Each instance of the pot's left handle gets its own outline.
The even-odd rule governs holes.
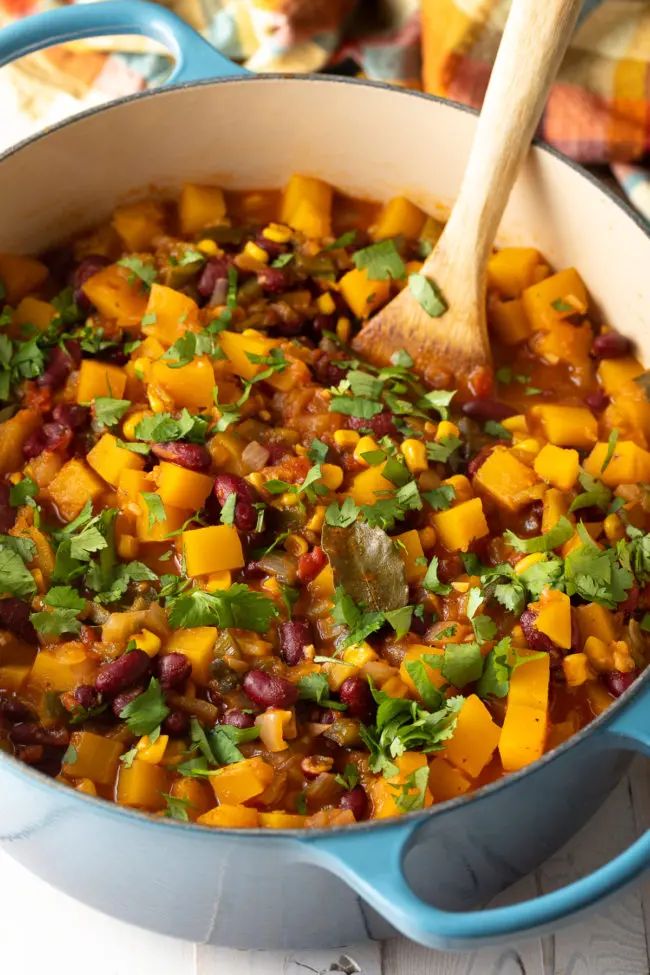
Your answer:
[[[247,75],[247,71],[221,54],[182,19],[161,5],[143,0],[103,0],[99,2],[75,4],[47,11],[17,21],[0,30],[0,66],[51,45],[92,37],[136,34],[148,37],[162,43],[174,57],[175,63],[172,73],[165,83],[172,84],[197,81],[206,79]]]

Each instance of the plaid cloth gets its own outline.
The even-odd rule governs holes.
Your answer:
[[[353,71],[366,77],[418,88],[480,108],[511,0],[166,0],[168,4],[224,53],[254,71]],[[614,176],[635,206],[650,220],[650,0],[585,0],[582,17],[542,118],[541,136],[561,151],[585,164],[610,164]],[[36,54],[0,72],[0,103],[3,107],[0,149],[75,112],[161,82],[169,71],[169,60],[153,42],[135,37],[78,42]],[[57,0],[0,0],[0,24],[55,5]]]

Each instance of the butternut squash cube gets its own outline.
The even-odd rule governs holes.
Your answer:
[[[49,494],[62,518],[68,522],[72,521],[81,511],[89,499],[93,503],[98,499],[105,489],[105,484],[88,466],[84,461],[75,458],[65,463],[49,485]]]
[[[64,763],[62,770],[65,776],[77,778],[87,778],[100,785],[110,785],[114,780],[120,755],[125,748],[121,741],[114,740],[86,731],[72,733],[70,743],[76,753],[74,762]]]
[[[214,795],[208,783],[189,776],[174,780],[170,789],[170,794],[174,797],[188,802],[186,807],[189,820],[193,822],[201,815],[211,809],[214,801]]]
[[[104,363],[98,360],[84,359],[79,370],[79,378],[77,390],[77,403],[84,404],[93,403],[97,397],[110,397],[118,399],[122,398],[126,384],[126,374],[122,368]]]
[[[492,331],[500,342],[507,346],[513,346],[528,339],[532,330],[521,299],[516,299],[503,302],[496,300],[492,301],[489,306],[489,321]]]
[[[376,223],[371,232],[374,239],[378,241],[383,239],[401,236],[408,238],[419,238],[426,219],[425,213],[403,196],[398,196],[388,201],[382,209]]]
[[[138,252],[150,250],[154,238],[161,235],[164,230],[165,213],[163,203],[151,200],[144,200],[135,203],[131,203],[116,207],[112,220],[112,225],[124,244],[126,250]]]
[[[151,475],[147,474],[140,470],[128,469],[121,470],[117,487],[119,500],[124,503],[133,502],[139,502],[140,496],[143,492],[154,492],[155,485]]]
[[[563,322],[559,322],[551,329],[533,334],[529,341],[532,351],[546,362],[552,365],[562,362],[577,366],[585,367],[589,361],[589,354],[593,339],[593,333],[590,325],[586,322],[580,325],[575,325]]]
[[[154,479],[157,483],[158,493],[166,505],[191,511],[195,511],[201,508],[212,490],[214,483],[214,478],[182,467],[179,465],[163,461],[154,472]]]
[[[615,397],[624,385],[638,377],[644,372],[644,368],[635,357],[629,356],[615,359],[602,359],[599,363],[597,370],[597,376],[606,394]]]
[[[483,492],[489,495],[495,503],[512,511],[518,511],[540,497],[543,489],[536,475],[530,468],[517,459],[510,449],[502,446],[497,446],[477,471],[473,479],[474,487],[478,492]]]
[[[442,757],[435,757],[430,764],[429,787],[436,802],[452,799],[464,794],[472,787],[468,778],[458,769],[454,767]]]
[[[192,235],[206,227],[221,223],[226,214],[226,206],[223,192],[219,187],[191,184],[185,184],[182,189],[179,204],[179,219],[181,232],[185,235]]]
[[[221,769],[209,778],[218,803],[235,805],[247,801],[262,793],[272,781],[274,777],[274,768],[259,757],[254,757],[231,764]]]
[[[277,340],[267,338],[263,335],[252,330],[242,333],[238,333],[227,331],[220,332],[219,343],[224,353],[232,365],[235,374],[246,380],[251,380],[267,367],[262,364],[251,361],[248,355],[268,357],[273,349],[280,344]]]
[[[162,763],[169,741],[169,736],[161,734],[152,743],[148,735],[142,736],[136,746],[138,754],[138,759],[153,765],[158,765]]]
[[[597,443],[584,463],[585,470],[593,476],[598,478],[609,487],[616,487],[621,484],[634,484],[647,483],[650,479],[650,453],[642,448],[632,441],[617,441],[611,459],[604,471],[602,469],[608,453],[608,444],[603,442]]]
[[[374,504],[381,492],[389,492],[393,494],[395,490],[394,485],[382,475],[383,466],[381,467],[372,467],[355,475],[348,493],[358,505],[369,504]]]
[[[491,759],[499,741],[500,729],[493,721],[488,710],[477,695],[473,694],[466,698],[458,715],[456,726],[452,737],[445,746],[441,755],[449,762],[470,778],[476,778]]]
[[[551,329],[565,318],[576,313],[586,314],[588,307],[588,296],[584,283],[575,268],[568,268],[526,288],[523,292],[524,307],[534,331]]]
[[[167,771],[160,766],[143,761],[136,757],[130,768],[124,765],[119,768],[116,793],[116,801],[122,805],[152,811],[156,811],[165,808],[163,793],[168,792],[169,778]]]
[[[347,272],[339,281],[340,292],[355,316],[360,319],[365,319],[374,311],[388,300],[390,293],[390,279],[382,280],[372,280],[368,277],[367,268],[356,268]]]
[[[87,456],[88,464],[107,482],[113,486],[117,486],[122,472],[126,469],[141,470],[144,466],[144,459],[141,455],[120,446],[115,436],[107,433],[103,435]]]
[[[197,823],[208,827],[227,828],[256,828],[259,824],[259,815],[257,810],[242,805],[222,804],[201,815],[196,819]]]
[[[415,698],[420,700],[420,695],[408,669],[408,664],[420,659],[425,655],[439,657],[441,665],[445,650],[441,647],[415,644],[408,646],[401,663],[399,673],[400,678]],[[448,681],[442,676],[441,667],[434,667],[423,661],[423,665],[427,676],[431,683],[437,688],[442,688]]]
[[[240,537],[235,526],[219,525],[185,531],[182,535],[182,541],[188,576],[193,577],[226,570],[242,568],[245,564]]]
[[[23,298],[18,305],[13,316],[13,323],[17,325],[23,325],[30,324],[36,327],[40,331],[44,331],[48,328],[56,314],[56,308],[49,302],[28,296]]]
[[[0,689],[15,692],[19,692],[25,683],[29,675],[31,669],[30,665],[10,664],[0,666]]]
[[[583,646],[589,637],[597,637],[609,644],[618,638],[619,625],[612,611],[596,603],[589,603],[575,608],[580,632],[580,636]]]
[[[82,289],[87,297],[102,315],[115,320],[118,326],[129,327],[139,325],[146,308],[147,298],[141,284],[129,270],[118,265],[114,264],[103,268],[84,282]]]
[[[537,610],[536,628],[547,636],[561,648],[567,650],[571,648],[571,605],[569,596],[558,590],[546,589],[542,592],[539,602],[534,605]]]
[[[335,590],[333,578],[333,574],[331,566],[328,563],[321,571],[308,585],[309,591],[312,597],[319,599],[327,599],[333,596]]]
[[[524,290],[535,283],[535,273],[541,262],[541,256],[536,249],[525,247],[506,247],[496,252],[489,258],[487,270],[488,280],[488,287],[495,289],[503,297],[507,299],[519,298]]]
[[[333,190],[329,184],[319,179],[296,174],[291,177],[283,194],[280,218],[283,223],[311,238],[322,238],[331,235],[331,213]]]
[[[511,676],[510,685],[505,718],[499,743],[499,750],[503,766],[506,771],[515,771],[533,762],[543,754],[546,739],[550,666],[550,655],[544,654],[516,667]]]
[[[4,253],[0,253],[0,281],[4,286],[6,303],[14,305],[31,292],[36,290],[44,283],[48,276],[48,269],[43,263],[31,257]]]
[[[542,528],[542,532],[545,533],[555,526],[562,516],[567,516],[569,507],[569,499],[566,494],[558,489],[550,488],[545,493],[543,499]]]
[[[472,541],[490,533],[484,514],[481,498],[474,498],[447,510],[438,512],[432,516],[433,524],[439,539],[448,551],[467,551]]]
[[[49,689],[62,692],[72,690],[80,683],[89,682],[97,667],[89,658],[82,643],[74,641],[60,645],[51,650],[40,649],[35,660],[29,676],[29,684],[34,685],[40,689]]]
[[[172,533],[180,530],[187,519],[188,513],[186,509],[179,509],[163,504],[165,516],[162,520],[150,523],[150,512],[145,500],[138,497],[137,502],[139,509],[136,519],[136,536],[139,542],[150,543],[165,541]]]
[[[394,763],[398,769],[398,774],[389,778],[379,777],[372,780],[369,786],[369,792],[372,804],[373,818],[387,818],[404,814],[405,810],[399,807],[395,799],[400,798],[409,779],[418,769],[426,767],[427,763],[426,756],[422,753],[408,751],[395,759]],[[427,785],[424,796],[424,808],[432,806],[433,798]],[[415,790],[409,790],[407,797],[411,794],[415,795]]]
[[[567,654],[562,661],[562,665],[565,679],[568,686],[573,687],[581,686],[589,680],[593,680],[596,676],[590,665],[589,659],[586,654],[582,652]]]
[[[192,678],[197,684],[206,685],[210,679],[210,666],[214,658],[214,649],[217,637],[217,628],[205,626],[178,630],[171,635],[165,646],[164,653],[180,652],[188,658],[192,667]]]
[[[598,431],[597,420],[588,408],[582,407],[540,404],[533,407],[529,412],[530,417],[542,430],[547,440],[553,444],[562,447],[591,448],[597,440]]]
[[[398,543],[398,547],[399,553],[404,563],[406,575],[406,579],[408,583],[414,583],[420,581],[426,573],[427,569],[426,561],[419,536],[417,530],[411,530],[397,535],[394,540]]]
[[[280,811],[272,811],[270,812],[261,812],[259,815],[259,824],[261,827],[275,829],[299,829],[305,827],[305,815],[291,814]]]
[[[213,403],[213,391],[215,383],[213,366],[207,356],[202,356],[179,368],[172,368],[162,361],[158,361],[153,364],[151,371],[151,382],[161,387],[174,401],[178,408],[186,407],[191,410],[200,410],[210,408]]]
[[[152,283],[145,312],[145,320],[154,322],[143,326],[143,331],[149,336],[157,339],[167,345],[171,345],[198,321],[198,306],[194,300],[181,292],[169,287]],[[148,354],[140,347],[137,354],[142,355]]]
[[[579,453],[573,449],[560,448],[552,444],[546,444],[536,457],[534,463],[534,469],[538,476],[559,490],[567,491],[573,488],[578,478],[579,468]]]
[[[14,416],[0,424],[0,474],[11,474],[22,468],[24,460],[23,453],[23,447],[27,439],[37,428],[41,422],[39,414],[36,410],[24,409],[18,411]]]

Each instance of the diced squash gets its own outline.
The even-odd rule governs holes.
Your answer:
[[[198,685],[206,685],[210,679],[210,666],[214,658],[214,649],[217,637],[217,628],[205,626],[178,630],[171,635],[165,646],[164,653],[180,652],[188,658],[192,666],[192,678]]]
[[[266,828],[277,829],[297,829],[304,828],[306,816],[302,815],[286,813],[281,811],[273,811],[269,812],[261,812],[259,815],[259,825]]]
[[[581,639],[583,647],[589,637],[594,636],[600,638],[608,643],[615,641],[618,637],[618,624],[612,611],[596,603],[589,603],[575,607]]]
[[[56,308],[49,302],[28,296],[22,299],[18,305],[13,316],[13,323],[17,325],[25,325],[29,324],[34,326],[40,331],[44,331],[48,328],[56,314]]]
[[[37,484],[40,489],[47,488],[61,469],[63,465],[63,458],[59,452],[49,450],[45,450],[30,460],[24,469],[25,475],[31,477]]]
[[[153,765],[157,765],[162,763],[169,741],[169,735],[159,734],[157,738],[152,742],[149,736],[145,735],[141,737],[136,746],[138,759]]]
[[[274,776],[274,768],[259,757],[254,757],[231,764],[221,769],[215,774],[210,776],[210,783],[217,799],[222,804],[237,804],[245,802],[261,794],[272,781]]]
[[[279,345],[278,341],[250,330],[245,333],[238,333],[227,331],[220,332],[219,343],[224,353],[232,365],[234,373],[244,379],[251,380],[266,367],[261,363],[251,361],[248,355],[264,357],[268,357],[273,349]]]
[[[587,322],[577,325],[558,321],[550,330],[535,333],[530,339],[530,345],[533,352],[547,363],[553,365],[564,362],[585,369],[589,361],[589,354],[593,339],[593,331]]]
[[[214,796],[209,784],[194,777],[187,776],[176,780],[171,784],[170,795],[186,803],[185,807],[190,821],[194,822],[201,815],[213,807]]]
[[[523,291],[535,283],[535,273],[541,262],[541,256],[536,249],[525,247],[506,247],[496,252],[489,258],[487,270],[488,286],[498,291],[501,296],[507,299],[519,298]]]
[[[31,292],[38,289],[48,277],[48,269],[43,263],[31,257],[4,253],[0,253],[0,281],[4,287],[4,299],[9,305],[14,305]]]
[[[118,492],[118,499],[130,502],[139,502],[140,496],[143,492],[152,492],[156,489],[151,474],[147,474],[142,471],[127,468],[121,471],[117,486]]]
[[[185,531],[182,535],[182,541],[188,576],[193,577],[226,570],[242,568],[245,564],[241,542],[236,527],[229,525],[219,525]]]
[[[112,225],[128,251],[146,251],[150,249],[154,238],[163,234],[165,216],[163,204],[157,201],[149,200],[145,200],[119,206],[115,209],[112,220]]]
[[[187,519],[188,513],[186,509],[179,509],[163,504],[165,516],[162,520],[152,522],[149,509],[144,499],[137,499],[139,510],[136,520],[136,536],[139,541],[147,543],[166,541],[171,533],[179,531]]]
[[[283,223],[311,238],[321,238],[329,236],[331,232],[331,213],[333,190],[329,184],[319,179],[295,174],[291,178],[283,194],[280,218]]]
[[[395,536],[395,540],[398,544],[399,553],[404,563],[406,575],[406,579],[408,583],[415,583],[422,579],[426,573],[427,569],[427,565],[419,535],[416,530],[411,530]]]
[[[469,779],[458,769],[453,766],[442,757],[436,757],[430,762],[429,787],[435,801],[439,802],[455,798],[466,793],[472,787]]]
[[[206,409],[213,405],[214,371],[210,360],[206,355],[194,359],[186,365],[176,368],[171,367],[162,361],[154,362],[151,371],[151,383],[160,386],[174,401],[178,408],[186,407],[191,410],[196,409]]]
[[[154,472],[154,479],[157,484],[158,493],[165,504],[169,506],[192,511],[200,509],[213,488],[215,478],[188,469],[176,464],[163,461]]]
[[[598,430],[597,421],[591,411],[585,407],[544,404],[535,405],[528,413],[534,424],[539,425],[547,440],[554,445],[562,447],[591,448],[597,441]]]
[[[379,240],[400,236],[407,238],[419,238],[426,219],[425,213],[403,196],[398,196],[388,201],[382,209],[376,223],[371,232],[374,239]]]
[[[222,804],[197,817],[196,823],[209,827],[232,828],[256,828],[259,824],[259,815],[257,810],[242,805]]]
[[[84,404],[92,403],[98,397],[109,397],[118,399],[122,398],[126,384],[126,374],[122,368],[104,363],[98,360],[84,359],[79,370],[79,380],[77,390],[77,403]]]
[[[567,515],[569,507],[569,499],[566,494],[558,489],[550,488],[545,493],[543,499],[542,528],[542,532],[547,532],[556,525],[560,518]]]
[[[390,295],[390,279],[382,280],[371,280],[368,276],[367,268],[356,268],[349,271],[340,279],[339,286],[341,294],[356,317],[362,319],[366,318],[381,305],[387,301]]]
[[[543,591],[538,604],[530,604],[538,611],[535,625],[538,630],[546,635],[561,648],[567,650],[571,648],[571,605],[569,596],[560,591],[547,588]]]
[[[221,223],[226,214],[226,206],[223,193],[219,187],[191,184],[185,184],[182,189],[179,204],[179,219],[181,232],[186,235],[192,235],[206,227]]]
[[[502,446],[496,446],[492,452],[480,467],[474,477],[474,487],[478,493],[484,492],[490,496],[495,503],[512,511],[518,511],[540,497],[543,491],[543,486],[534,472],[517,458],[510,449]]]
[[[538,476],[559,490],[568,491],[574,486],[578,478],[579,468],[579,453],[573,449],[560,448],[552,444],[546,444],[536,457],[534,463],[534,469]]]
[[[383,492],[387,491],[392,492],[395,486],[382,475],[383,466],[376,467],[372,467],[355,475],[348,493],[353,499],[357,505],[370,504],[374,504],[377,500],[377,496]]]
[[[87,455],[88,464],[107,482],[113,486],[117,486],[122,472],[126,469],[141,470],[144,466],[144,459],[141,455],[120,446],[113,435],[108,433],[103,435]]]
[[[420,697],[417,687],[409,671],[409,665],[416,661],[421,660],[427,679],[437,688],[442,688],[447,682],[441,672],[441,667],[435,667],[423,660],[423,656],[439,657],[441,665],[444,654],[443,648],[420,644],[408,645],[401,663],[399,672],[400,678],[410,691],[418,700]]]
[[[14,527],[10,530],[10,534],[18,537],[29,538],[35,545],[35,554],[33,562],[33,568],[38,569],[42,574],[44,583],[47,584],[54,567],[55,559],[52,545],[48,536],[33,523],[33,515],[30,509],[20,509]]]
[[[476,778],[491,759],[499,741],[500,729],[493,721],[488,710],[477,695],[473,694],[466,698],[460,710],[452,737],[445,745],[442,755],[449,762],[470,778]]]
[[[506,771],[514,771],[531,763],[542,755],[546,739],[550,666],[550,655],[544,654],[514,668],[511,678],[505,718],[499,743],[499,750],[503,766]]]
[[[73,641],[60,645],[51,650],[39,650],[29,677],[29,683],[43,689],[49,689],[62,692],[74,689],[78,684],[88,682],[97,667],[89,658],[82,643]]]
[[[526,288],[523,292],[523,302],[533,330],[544,330],[551,329],[569,315],[584,314],[588,311],[588,296],[582,279],[574,268],[568,268]]]
[[[110,785],[114,780],[120,755],[124,749],[123,742],[86,731],[72,733],[70,740],[70,744],[74,750],[73,759],[63,764],[62,773],[68,777],[81,778],[87,778],[100,785]]]
[[[36,410],[24,409],[19,411],[12,417],[0,424],[0,475],[13,473],[22,467],[24,461],[23,452],[23,447],[27,439],[37,428],[41,422],[39,414]]]
[[[198,306],[193,299],[179,291],[153,282],[150,289],[148,301],[145,311],[145,320],[152,323],[143,326],[143,330],[148,336],[153,337],[167,345],[171,345],[198,321]],[[141,348],[137,351],[141,355],[147,355]]]
[[[83,460],[73,458],[65,463],[51,482],[48,489],[50,496],[62,518],[69,523],[78,515],[89,500],[93,503],[98,499],[105,489],[105,484],[88,466]]]
[[[642,448],[632,441],[617,441],[611,458],[604,471],[602,468],[606,461],[609,448],[607,443],[600,442],[595,445],[584,463],[584,467],[587,472],[600,480],[609,487],[616,487],[621,484],[637,484],[650,482],[650,453]]]
[[[321,599],[329,598],[333,596],[335,590],[331,565],[327,564],[321,571],[308,585],[309,593],[314,597]]]
[[[416,795],[416,788],[407,789],[408,781],[417,770],[427,766],[426,756],[422,753],[408,751],[396,758],[394,763],[398,769],[398,774],[389,778],[377,777],[370,782],[369,790],[373,811],[373,818],[379,819],[402,815],[406,811],[397,804],[396,800],[406,792],[405,799]],[[423,807],[432,806],[433,798],[428,786],[425,790]]]
[[[590,665],[589,659],[584,652],[567,654],[562,661],[562,665],[565,679],[568,686],[573,687],[581,686],[596,676]]]
[[[136,757],[130,767],[122,765],[119,770],[116,793],[116,801],[122,805],[152,811],[162,810],[165,806],[164,793],[168,792],[169,778],[167,771],[160,766],[143,761]]]
[[[448,551],[467,551],[472,541],[490,533],[483,510],[481,498],[473,498],[447,510],[438,512],[432,516],[433,524],[439,539]]]
[[[516,299],[502,302],[496,299],[489,304],[489,320],[491,328],[498,340],[504,345],[513,346],[528,339],[531,333],[531,327],[521,299]]]
[[[624,385],[642,374],[644,369],[637,359],[631,356],[612,359],[603,359],[598,363],[597,376],[606,394],[610,396],[616,396]]]
[[[0,689],[8,691],[17,692],[21,690],[27,679],[31,669],[30,665],[9,664],[0,666]]]
[[[82,289],[87,297],[102,315],[115,320],[119,326],[127,327],[139,325],[146,308],[147,297],[139,282],[131,272],[116,264],[103,268],[84,282]]]

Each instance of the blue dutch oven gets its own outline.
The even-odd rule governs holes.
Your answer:
[[[146,816],[72,791],[0,752],[0,840],[8,853],[54,886],[107,913],[169,935],[245,948],[326,947],[401,933],[427,946],[465,949],[555,927],[636,879],[650,862],[650,832],[596,872],[552,893],[509,907],[482,909],[489,898],[535,867],[571,837],[599,807],[625,771],[635,751],[650,752],[650,669],[606,712],[576,736],[534,764],[467,797],[399,818],[328,831],[215,830]],[[294,170],[321,176],[349,192],[378,199],[403,192],[429,211],[454,200],[473,133],[476,116],[459,106],[415,93],[362,82],[325,77],[247,76],[166,9],[137,0],[117,1],[58,9],[17,23],[0,33],[0,64],[54,43],[99,35],[144,34],[163,43],[177,61],[168,87],[128,98],[77,117],[14,148],[0,159],[0,250],[35,252],[107,216],[116,203],[136,191],[173,189],[186,180],[220,183],[233,188],[279,187]],[[648,328],[650,237],[632,213],[580,169],[544,146],[533,148],[503,219],[503,237],[539,247],[556,266],[577,263],[604,317],[636,340],[641,356],[650,363]]]

